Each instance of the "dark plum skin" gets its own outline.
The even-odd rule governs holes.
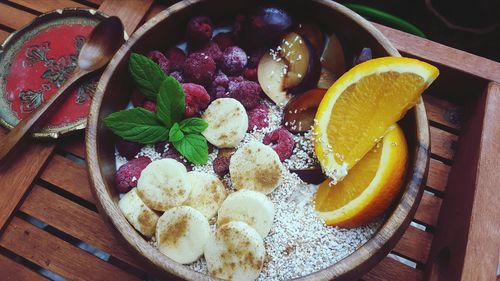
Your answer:
[[[312,44],[306,38],[302,38],[306,44],[308,48],[309,64],[306,72],[303,79],[300,84],[292,88],[288,89],[289,92],[295,95],[299,94],[316,87],[319,79],[321,69],[321,65],[319,57],[318,57],[314,48]]]
[[[266,47],[270,47],[276,44],[287,29],[289,29],[292,25],[292,20],[286,11],[280,8],[272,6],[267,6],[259,8],[247,18],[243,25],[242,31],[243,39],[243,43],[249,48],[255,48],[264,46]]]

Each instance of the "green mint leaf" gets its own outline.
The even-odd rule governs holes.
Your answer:
[[[112,113],[104,118],[105,125],[113,131],[117,135],[126,140],[146,144],[150,144],[162,141],[167,140],[169,136],[169,130],[156,118],[154,113],[142,108],[134,108],[132,109],[123,110]]]
[[[166,76],[160,86],[158,95],[157,102],[156,116],[169,128],[175,123],[182,120],[185,109],[185,95],[182,88],[182,86],[174,77]]]
[[[208,126],[208,123],[204,120],[200,118],[192,117],[194,118],[190,118],[182,120],[179,125],[180,125],[180,130],[185,133],[200,133],[204,131]]]
[[[208,159],[208,147],[206,139],[202,135],[198,134],[186,134],[182,139],[176,142],[172,142],[177,151],[182,155],[188,160],[193,163],[199,165],[207,163]]]
[[[173,142],[177,142],[184,138],[184,134],[179,127],[179,123],[174,123],[169,132],[169,141],[173,143]]]
[[[131,53],[129,61],[129,70],[133,79],[141,92],[148,98],[152,100],[156,101],[159,89],[161,84],[167,75],[162,71],[158,64],[153,61],[145,56],[135,53]]]

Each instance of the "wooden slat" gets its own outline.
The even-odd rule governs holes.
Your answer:
[[[74,162],[60,155],[55,155],[48,164],[46,168],[41,175],[41,179],[42,179],[67,191],[90,202],[95,203],[95,200],[91,192],[87,174],[85,167]]]
[[[4,42],[6,38],[10,35],[10,33],[2,30],[0,30],[0,44]]]
[[[6,26],[14,29],[18,29],[32,21],[36,16],[32,14],[9,6],[3,3],[0,3],[0,23]]]
[[[108,280],[112,277],[113,280],[139,280],[138,278],[125,272],[102,260],[34,226],[15,216],[0,239],[0,245],[40,266],[60,275],[65,278],[71,280]]]
[[[462,113],[459,106],[449,102],[442,99],[437,98],[430,95],[423,95],[428,119],[432,121],[436,122],[454,129],[460,130],[461,126],[461,115]]]
[[[75,7],[82,8],[88,8],[88,6],[68,0],[44,0],[40,1],[26,0],[9,0],[6,2],[12,2],[39,12],[44,13],[49,11],[58,9],[63,8]]]
[[[392,281],[397,280],[414,281],[418,281],[422,280],[422,271],[416,269],[403,264],[389,257],[386,257],[369,272],[362,277],[362,280],[367,281]]]
[[[28,268],[0,254],[0,275],[2,280],[7,281],[38,281],[49,280],[44,277],[40,275]]]
[[[153,0],[107,0],[100,5],[99,10],[103,11],[107,14],[110,15],[118,16],[122,21],[126,32],[130,35],[134,32],[140,22],[153,3]],[[135,11],[131,14],[130,11]],[[126,8],[123,7],[126,6]]]
[[[137,261],[124,249],[122,244],[113,236],[109,229],[104,223],[100,215],[77,204],[42,187],[35,185],[33,189],[21,207],[20,210],[60,230],[72,236],[104,251],[126,262],[131,266],[137,267]]]
[[[143,20],[146,21],[152,18],[158,14],[160,12],[164,10],[174,3],[179,2],[174,0],[168,0],[170,1],[163,1],[163,3],[155,3],[151,8],[146,15]]]
[[[431,126],[430,129],[431,149],[431,153],[432,153],[449,160],[453,160],[458,139],[458,136],[442,130]]]
[[[430,248],[432,240],[432,234],[425,232],[414,227],[410,226],[407,230],[403,235],[401,239],[397,244],[394,249],[394,251],[413,260],[420,262],[424,264],[426,263]]]
[[[450,170],[451,167],[443,163],[431,158],[429,162],[429,170],[426,185],[438,191],[445,192],[446,185]]]
[[[77,134],[73,136],[69,136],[65,138],[59,143],[58,148],[63,151],[71,153],[81,158],[85,158],[85,147],[84,136],[83,132]]]
[[[100,5],[105,1],[103,0],[83,0],[86,2],[92,3],[96,5]],[[134,0],[125,0],[122,2],[129,1],[136,1]]]
[[[415,219],[427,225],[432,226],[436,226],[442,201],[442,199],[435,196],[430,195],[424,193],[421,200],[416,212],[414,219]]]
[[[433,62],[438,63],[463,72],[492,81],[500,82],[500,63],[475,55],[456,49],[410,34],[384,26],[379,24],[373,23],[391,42],[399,51]]]

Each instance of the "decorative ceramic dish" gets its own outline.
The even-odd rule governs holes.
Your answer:
[[[0,66],[2,70],[0,74],[0,123],[10,129],[58,90],[75,68],[79,52],[91,30],[105,15],[94,10],[70,8],[52,11],[41,15],[28,25],[15,32],[5,40],[0,49]],[[49,120],[47,124],[33,133],[34,137],[56,138],[65,133],[85,128],[86,120],[92,97],[99,77],[96,73],[71,90],[72,92]]]
[[[87,132],[87,156],[89,170],[95,193],[103,215],[107,217],[122,238],[126,240],[139,255],[160,272],[169,276],[173,275],[187,279],[204,280],[210,278],[202,264],[181,265],[164,255],[154,246],[155,242],[145,239],[128,222],[122,212],[125,209],[117,204],[121,197],[115,188],[114,178],[117,166],[115,162],[115,138],[110,130],[103,124],[103,119],[111,114],[126,107],[132,95],[133,79],[130,79],[129,68],[132,53],[146,54],[151,51],[159,49],[163,50],[182,42],[186,24],[193,16],[201,14],[210,16],[216,24],[224,25],[240,14],[248,13],[264,3],[263,1],[248,3],[244,1],[185,1],[174,5],[145,24],[132,37],[117,53],[104,73],[91,107]],[[396,243],[408,226],[420,199],[423,181],[427,168],[429,139],[425,110],[421,101],[399,122],[407,139],[409,151],[409,166],[401,192],[390,209],[379,220],[365,239],[353,240],[356,244],[347,252],[338,255],[332,254],[330,263],[326,262],[316,265],[296,264],[305,267],[291,275],[274,275],[270,273],[269,260],[264,267],[267,275],[260,275],[261,279],[301,278],[305,280],[352,279],[359,277],[384,257]],[[373,57],[392,56],[400,55],[377,30],[362,18],[340,5],[329,1],[316,0],[300,3],[279,2],[275,4],[285,9],[296,18],[313,22],[321,27],[326,34],[335,33],[343,43],[356,50],[366,47],[372,48]],[[283,188],[278,187],[274,193],[272,189],[263,192],[270,193],[271,198],[289,195],[280,192]],[[206,134],[208,141],[223,148],[225,144],[218,144]],[[356,233],[332,230],[339,238],[345,233]],[[146,197],[139,186],[137,191],[142,200]],[[154,209],[163,211],[167,209],[157,205]],[[210,115],[210,105],[203,117]],[[275,100],[264,90],[269,97],[279,105],[281,102]],[[276,267],[276,270],[286,270],[286,267]],[[291,197],[302,197],[300,192]],[[287,211],[278,207],[278,213]],[[169,163],[162,162],[160,166],[164,164],[170,168]],[[304,257],[314,255],[306,252]],[[149,207],[154,204],[144,201]],[[296,230],[300,233],[309,229]],[[276,260],[279,256],[269,255]],[[140,231],[144,234],[152,231]],[[322,258],[328,259],[328,254]],[[314,18],[307,16],[314,14]],[[291,204],[298,203],[292,200]]]

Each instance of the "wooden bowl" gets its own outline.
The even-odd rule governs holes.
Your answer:
[[[124,108],[130,99],[133,84],[128,72],[128,59],[131,52],[143,53],[156,49],[164,49],[182,40],[186,24],[191,16],[199,14],[209,14],[217,22],[228,22],[240,12],[250,11],[264,1],[226,0],[186,0],[172,6],[147,22],[138,30],[131,37],[116,54],[103,74],[93,98],[87,128],[86,143],[88,167],[94,194],[98,200],[100,212],[136,254],[161,276],[176,277],[199,280],[211,280],[209,276],[195,272],[169,259],[146,241],[125,219],[118,207],[119,198],[114,186],[113,180],[115,172],[114,134],[104,126],[102,119],[110,113]],[[421,100],[406,116],[400,123],[407,137],[410,153],[410,161],[407,177],[401,194],[388,212],[386,220],[372,238],[350,255],[329,267],[301,278],[303,280],[325,280],[330,279],[353,280],[361,276],[386,256],[400,238],[409,225],[421,197],[429,159],[429,130],[424,105]],[[318,23],[327,31],[336,33],[341,41],[357,51],[366,46],[371,47],[375,57],[386,56],[400,56],[398,52],[384,36],[368,22],[347,8],[328,0],[312,0],[310,1],[277,1],[284,7],[291,12],[294,17],[301,17]]]

